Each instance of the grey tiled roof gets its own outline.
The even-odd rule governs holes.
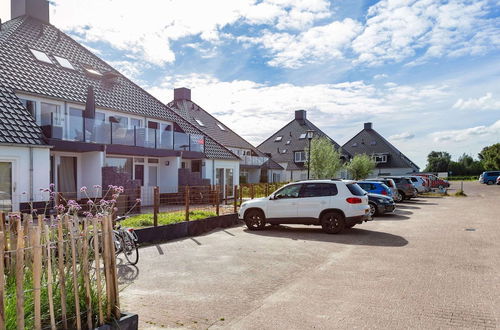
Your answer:
[[[279,163],[286,163],[286,170],[304,170],[305,168],[304,164],[294,162],[294,151],[303,151],[309,146],[308,138],[300,139],[300,135],[307,132],[307,130],[315,130],[315,137],[325,137],[329,139],[337,150],[341,146],[332,139],[311,122],[308,120],[301,121],[294,119],[259,145],[257,148],[261,151],[267,153],[271,153],[273,160]],[[282,136],[282,140],[278,142],[275,142],[276,137]],[[341,152],[348,157],[350,155],[343,150]],[[282,153],[285,149],[286,153]],[[290,140],[289,144],[286,143]]]
[[[175,112],[121,74],[70,37],[52,25],[46,24],[32,17],[22,16],[3,24],[0,33],[0,83],[14,91],[19,91],[62,100],[85,104],[88,86],[92,86],[95,92],[96,107],[120,111],[127,113],[176,122],[186,133],[195,134],[202,134],[202,132],[178,115]],[[208,158],[225,159],[238,159],[234,154],[209,137],[206,137],[206,145],[205,152]],[[43,63],[35,59],[29,50],[29,48],[45,52],[55,64],[54,55],[67,58],[77,70],[66,69],[59,65]],[[112,84],[101,77],[96,77],[88,74],[84,67],[89,67],[104,73],[108,72],[115,75]]]
[[[387,163],[378,163],[376,168],[413,168],[418,171],[419,167],[408,158],[400,151],[372,128],[364,128],[350,140],[344,144],[343,149],[348,151],[353,155],[366,153],[367,155],[378,154],[384,154],[388,155]]]
[[[254,156],[267,157],[264,153],[259,150],[239,135],[194,102],[191,100],[184,99],[180,100],[174,100],[167,104],[170,107],[180,115],[208,135],[212,137],[217,141],[227,147],[249,149],[253,152]],[[282,169],[282,167],[274,161],[272,160],[265,164],[266,168],[275,169]],[[196,122],[196,119],[200,120],[205,126],[202,126]],[[218,125],[219,123],[224,129],[223,131]]]

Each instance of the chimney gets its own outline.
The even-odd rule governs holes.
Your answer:
[[[11,0],[11,18],[13,19],[17,17],[25,15],[33,17],[40,20],[48,25],[50,23],[49,16],[49,2],[46,0]]]
[[[174,100],[191,100],[191,90],[187,88],[183,87],[181,88],[175,88],[174,91]]]
[[[364,129],[367,130],[371,130],[372,128],[372,123],[370,122],[366,122],[368,123],[364,123]]]
[[[295,113],[295,120],[299,121],[302,124],[304,124],[306,119],[306,110],[296,110]]]

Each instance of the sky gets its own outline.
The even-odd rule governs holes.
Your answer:
[[[50,0],[51,23],[67,33],[166,104],[173,99],[173,88],[186,87],[192,89],[192,100],[256,146],[294,118],[294,110],[305,109],[310,120],[341,145],[361,130],[364,122],[372,122],[374,128],[423,169],[429,151],[448,151],[455,159],[465,152],[474,156],[485,146],[500,142],[500,0],[384,0],[378,1],[344,0],[88,0]],[[0,18],[4,21],[10,19],[10,0],[0,0]]]

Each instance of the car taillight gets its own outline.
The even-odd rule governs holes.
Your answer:
[[[387,193],[384,189],[382,192],[382,195],[387,195]]]
[[[351,204],[358,204],[362,203],[362,199],[357,197],[350,197],[346,199],[347,202]]]
[[[134,229],[132,228],[128,228],[129,233],[130,232],[134,232]]]

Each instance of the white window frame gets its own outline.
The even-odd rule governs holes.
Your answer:
[[[199,119],[195,118],[195,120],[198,124],[200,126],[205,127],[205,124]]]
[[[42,51],[30,48],[29,49],[32,54],[38,61],[49,64],[54,64],[50,58],[49,59],[48,54]]]
[[[274,141],[274,142],[278,142],[282,141],[283,137],[284,136],[277,136]]]
[[[66,58],[55,55],[53,55],[56,60],[58,63],[60,65],[65,68],[73,70],[76,70],[72,63],[67,59]]]
[[[372,158],[377,164],[382,163],[387,163],[387,155],[385,154],[374,154],[372,157]]]
[[[307,161],[307,155],[305,151],[294,151],[294,162],[297,163],[303,163]],[[301,155],[300,156],[300,157],[297,156]]]
[[[307,135],[307,133],[302,133],[299,137],[299,139],[305,139]]]
[[[218,123],[215,124],[221,129],[221,130],[226,131],[226,129],[222,124]]]

